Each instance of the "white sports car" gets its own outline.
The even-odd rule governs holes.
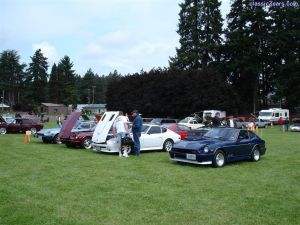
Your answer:
[[[145,124],[143,127],[140,139],[141,145],[141,151],[154,150],[163,150],[170,151],[174,143],[178,142],[181,140],[178,134],[166,128],[159,126],[160,125]],[[92,147],[94,151],[101,152],[105,152],[114,153],[118,152],[118,144],[115,138],[113,138],[108,134],[111,128],[115,119],[118,116],[119,112],[106,112],[102,117],[95,130],[92,139]],[[127,152],[130,153],[132,149],[128,147]],[[132,134],[129,135],[132,137]]]

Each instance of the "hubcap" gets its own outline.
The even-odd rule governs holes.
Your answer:
[[[61,144],[61,141],[58,135],[55,140],[56,144]]]
[[[35,128],[31,128],[31,133],[34,134],[36,133],[36,129]]]
[[[260,156],[260,154],[258,150],[255,150],[254,153],[254,158],[256,161],[259,160]]]
[[[90,149],[91,147],[91,141],[87,139],[87,140],[84,141],[84,146],[86,149]]]
[[[222,153],[218,153],[216,157],[216,162],[218,166],[222,166],[224,163],[224,159],[225,161],[224,156]]]
[[[3,128],[1,128],[0,131],[1,134],[5,134],[6,132],[7,131]]]
[[[172,148],[172,142],[168,141],[168,143],[167,141],[165,145],[166,151],[170,151]]]

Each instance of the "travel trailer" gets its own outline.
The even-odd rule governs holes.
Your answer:
[[[203,117],[204,121],[205,121],[207,117],[214,118],[212,117],[218,116],[220,118],[224,118],[226,117],[226,113],[225,111],[215,110],[204,110],[203,113]]]
[[[259,112],[259,116],[258,119],[269,122],[278,123],[278,121],[280,117],[284,120],[289,119],[289,110],[287,109],[275,108],[271,108],[267,110],[262,110]]]

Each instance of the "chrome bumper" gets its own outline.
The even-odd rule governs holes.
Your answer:
[[[202,165],[208,165],[212,164],[212,161],[209,161],[201,162],[189,160],[178,158],[169,158],[173,161],[188,163]]]

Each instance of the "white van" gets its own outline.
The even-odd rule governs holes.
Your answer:
[[[289,110],[287,109],[275,108],[271,108],[267,110],[262,110],[259,112],[259,116],[258,119],[269,122],[278,123],[278,121],[280,117],[284,120],[288,119],[289,117]]]
[[[218,116],[220,118],[225,118],[226,116],[226,111],[214,110],[204,110],[203,113],[203,120],[205,121],[207,117],[214,118],[212,117]]]

